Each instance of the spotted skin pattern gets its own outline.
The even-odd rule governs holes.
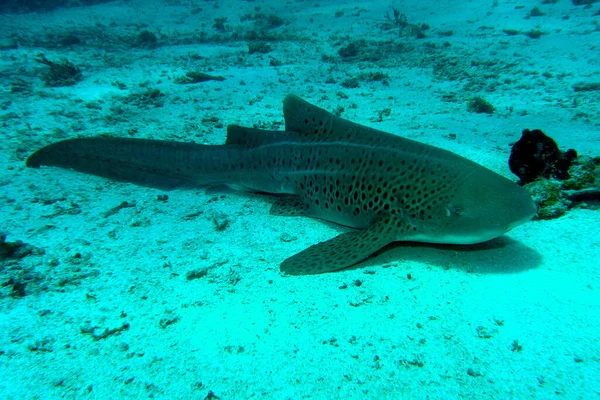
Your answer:
[[[528,194],[513,182],[475,163],[448,151],[377,130],[342,119],[295,96],[289,94],[284,101],[285,131],[269,131],[230,125],[225,145],[208,145],[125,138],[92,138],[72,139],[52,144],[37,151],[27,161],[28,166],[52,165],[116,179],[154,186],[230,184],[253,190],[282,195],[272,206],[271,213],[278,215],[305,215],[337,223],[354,229],[327,241],[316,244],[283,261],[280,270],[293,275],[322,273],[343,269],[360,262],[393,241],[469,244],[489,240],[530,219],[536,211]]]

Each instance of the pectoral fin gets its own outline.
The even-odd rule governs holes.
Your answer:
[[[316,274],[335,271],[349,267],[365,259],[394,240],[389,234],[388,224],[390,220],[378,222],[365,230],[347,232],[327,241],[316,244],[282,262],[280,267],[281,271],[293,275],[303,275]]]

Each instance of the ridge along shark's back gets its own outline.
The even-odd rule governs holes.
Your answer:
[[[266,131],[229,125],[226,145],[211,145],[124,138],[89,138],[71,139],[49,145],[35,152],[27,161],[27,166],[53,165],[111,178],[150,185],[169,184],[177,185],[227,183],[265,192],[284,194],[272,206],[272,213],[282,215],[306,215],[324,219],[357,229],[311,247],[285,260],[281,265],[282,271],[292,274],[311,274],[339,270],[360,262],[393,241],[416,241],[437,243],[468,244],[489,240],[530,219],[535,214],[535,207],[526,191],[511,181],[475,163],[448,151],[347,121],[292,95],[288,95],[284,101],[285,132]]]

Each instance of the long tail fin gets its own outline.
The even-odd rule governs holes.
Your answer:
[[[27,159],[26,166],[36,168],[43,165],[60,167],[117,180],[155,187],[168,188],[197,185],[211,181],[207,175],[206,164],[215,162],[214,158],[207,160],[207,155],[215,156],[223,146],[208,146],[190,143],[124,138],[98,137],[94,138],[83,138],[66,140],[51,144],[38,150]],[[209,152],[206,148],[211,147]]]

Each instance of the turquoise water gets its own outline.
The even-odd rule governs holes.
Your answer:
[[[571,202],[565,189],[596,188],[599,125],[600,61],[598,55],[600,2],[460,2],[220,1],[0,1],[0,118],[2,125],[0,196],[0,397],[8,399],[98,398],[359,399],[590,399],[600,397],[598,258],[599,253],[597,197]],[[576,149],[580,162],[569,181],[550,176],[527,188],[538,204],[537,217],[488,242],[471,246],[394,243],[350,269],[324,274],[290,277],[279,270],[286,258],[352,229],[316,218],[271,215],[272,195],[218,187],[161,187],[124,182],[54,167],[26,168],[26,158],[45,145],[77,137],[111,136],[217,145],[225,142],[227,125],[234,124],[271,130],[284,130],[283,99],[291,93],[353,122],[455,152],[517,183],[507,163],[512,148],[524,129],[542,129],[562,150]]]

